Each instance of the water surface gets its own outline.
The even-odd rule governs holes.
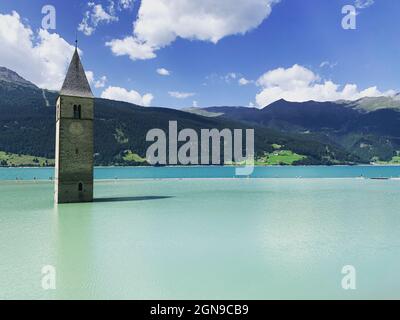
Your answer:
[[[49,299],[59,298],[64,299],[246,299],[311,298],[332,299],[400,298],[400,180],[338,179],[212,179],[154,180],[141,180],[95,181],[95,203],[53,206],[53,184],[49,181],[0,181],[0,298]],[[357,271],[357,290],[347,292],[341,288],[342,267],[349,264],[355,266]],[[54,265],[57,272],[57,290],[44,291],[41,287],[41,268],[45,265]]]
[[[256,166],[250,177],[253,178],[354,178],[358,177],[377,178],[400,178],[400,166]],[[249,177],[237,176],[235,172],[235,167],[229,166],[177,166],[173,167],[96,167],[94,171],[95,179],[154,179],[177,178],[247,178]],[[54,168],[0,168],[0,180],[51,180],[54,176]]]

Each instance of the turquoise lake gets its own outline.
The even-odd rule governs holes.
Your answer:
[[[34,169],[0,168],[0,299],[373,299],[400,299],[400,167],[357,166],[353,167],[288,167],[256,168],[252,178],[234,179],[234,168],[225,167],[167,168],[95,168],[95,203],[53,206],[52,168]],[[56,290],[44,290],[41,285],[42,266],[53,265],[56,271]],[[344,290],[341,285],[344,265],[353,265],[356,271],[356,290]],[[387,180],[358,178],[362,176],[368,178],[395,178]]]
[[[400,178],[400,166],[281,166],[267,167],[257,166],[254,170],[250,177],[255,178],[345,178],[368,177],[373,178],[378,177]],[[155,179],[178,178],[248,178],[235,175],[235,167],[225,166],[204,166],[184,167],[177,166],[173,167],[96,167],[94,171],[95,179]],[[43,180],[51,180],[54,176],[54,168],[0,168],[0,180],[32,180],[36,179]]]

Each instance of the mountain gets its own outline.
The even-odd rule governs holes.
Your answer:
[[[168,133],[168,121],[173,120],[178,122],[179,130],[186,128],[192,128],[199,133],[201,129],[224,128],[238,129],[255,128],[255,150],[258,163],[305,164],[329,164],[354,163],[362,161],[335,142],[322,141],[312,135],[296,134],[269,128],[263,124],[251,123],[238,119],[221,116],[219,112],[212,117],[207,117],[173,109],[153,107],[143,107],[123,102],[95,98],[95,165],[120,165],[145,164],[144,159],[147,148],[151,143],[144,140],[149,129],[159,128]],[[41,89],[20,77],[15,73],[2,67],[4,80],[0,80],[0,162],[4,165],[14,164],[9,160],[19,157],[19,164],[24,163],[25,156],[35,157],[35,163],[50,163],[54,157],[55,133],[55,105],[58,93]]]
[[[363,161],[368,162],[378,160],[389,161],[400,152],[400,96],[390,97],[366,98],[355,101],[319,102],[311,101],[298,103],[281,100],[275,102],[262,109],[239,107],[213,107],[201,109],[203,113],[220,114],[217,118],[235,120],[270,128],[286,133],[306,135],[312,135],[314,139],[340,145],[348,152],[358,157]],[[199,111],[188,110],[195,113]]]
[[[389,109],[400,110],[400,94],[396,94],[395,96],[391,97],[368,97],[362,98],[353,102],[349,101],[345,101],[344,103],[351,107],[362,111],[369,112],[384,109]]]
[[[21,77],[15,72],[4,67],[0,67],[0,83],[2,82],[12,86],[21,86],[34,88],[38,89],[37,86]]]

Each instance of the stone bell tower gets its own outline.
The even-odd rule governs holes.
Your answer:
[[[79,57],[78,51],[76,48],[69,67],[57,102],[56,111],[56,136],[55,189],[55,203],[93,202],[93,172],[94,136],[93,131],[94,109],[94,98]]]

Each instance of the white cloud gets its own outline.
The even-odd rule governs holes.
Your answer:
[[[91,71],[85,71],[85,74],[87,79],[89,83],[89,84],[93,84],[94,80],[94,73]]]
[[[130,9],[132,8],[134,4],[134,0],[119,0],[119,4],[120,8],[125,9]]]
[[[107,81],[107,77],[105,76],[103,76],[96,80],[93,72],[91,71],[86,71],[85,73],[88,81],[90,85],[94,85],[96,89],[97,88],[101,88],[105,87],[105,85]]]
[[[101,4],[96,4],[93,2],[89,2],[88,5],[89,10],[86,11],[82,20],[78,27],[78,30],[83,32],[85,35],[89,36],[93,34],[99,24],[102,23],[106,24],[120,20],[115,14],[114,3],[111,1],[107,11],[103,8]]]
[[[205,82],[201,85],[206,86],[209,84],[228,84],[237,83],[240,85],[246,85],[252,83],[254,83],[254,81],[244,78],[240,73],[230,72],[226,74],[222,74],[214,73],[210,74],[205,77]]]
[[[158,74],[164,76],[168,76],[170,75],[170,71],[164,68],[160,68],[156,70]]]
[[[329,66],[329,61],[323,61],[322,63],[321,61],[320,68],[322,68],[328,66]]]
[[[23,24],[18,13],[13,10],[12,14],[0,14],[0,41],[1,45],[0,54],[0,64],[19,73],[20,75],[40,87],[55,90],[60,89],[65,76],[65,72],[74,51],[74,47],[68,43],[56,33],[50,33],[46,30],[41,29],[35,34],[30,27]]]
[[[107,78],[106,76],[102,76],[101,78],[96,81],[95,80],[94,86],[95,84],[95,88],[101,88],[105,87],[106,81],[107,83]]]
[[[355,6],[360,9],[363,9],[368,7],[374,4],[374,0],[355,0]]]
[[[185,99],[189,97],[191,97],[195,95],[195,93],[190,93],[174,91],[171,91],[167,93],[172,97],[179,99]]]
[[[115,39],[106,43],[115,55],[128,55],[132,60],[156,58],[156,51],[169,45],[179,37],[184,39],[207,41],[216,43],[226,36],[239,34],[243,34],[257,27],[270,15],[273,4],[280,0],[238,0],[234,3],[230,0],[220,0],[216,1],[210,0],[201,1],[185,0],[142,0],[139,10],[137,19],[134,24],[133,34],[123,39]]]
[[[229,83],[232,81],[230,80],[234,80],[239,76],[236,73],[232,72],[231,72],[227,74],[226,74],[223,78],[225,82]]]
[[[135,38],[131,37],[127,37],[121,40],[119,39],[115,39],[109,42],[106,42],[106,46],[111,47],[112,52],[117,56],[127,55],[133,60],[144,60],[151,59],[156,57],[153,47],[146,43]]]
[[[263,89],[256,96],[256,101],[258,106],[262,107],[280,99],[284,99],[288,101],[299,102],[312,100],[317,101],[355,100],[365,97],[388,96],[394,94],[394,91],[380,92],[376,86],[365,89],[360,91],[356,84],[348,84],[341,86],[331,81],[322,81],[319,76],[310,70],[297,64],[287,69],[281,68],[273,70],[267,72],[258,79],[257,84]]]
[[[128,91],[127,89],[119,87],[114,87],[110,86],[101,93],[101,98],[107,99],[127,102],[143,106],[149,106],[154,98],[153,94],[148,93],[143,95],[143,96],[135,90]]]
[[[103,5],[99,4],[95,5],[91,3],[92,8],[92,12],[91,17],[94,24],[96,25],[101,22],[110,23],[108,22],[118,21],[118,17],[114,16],[112,7],[109,8],[110,12],[111,13],[106,12],[102,6]]]
[[[238,80],[239,85],[244,86],[249,84],[253,82],[251,80],[247,80],[247,79],[243,77]]]

